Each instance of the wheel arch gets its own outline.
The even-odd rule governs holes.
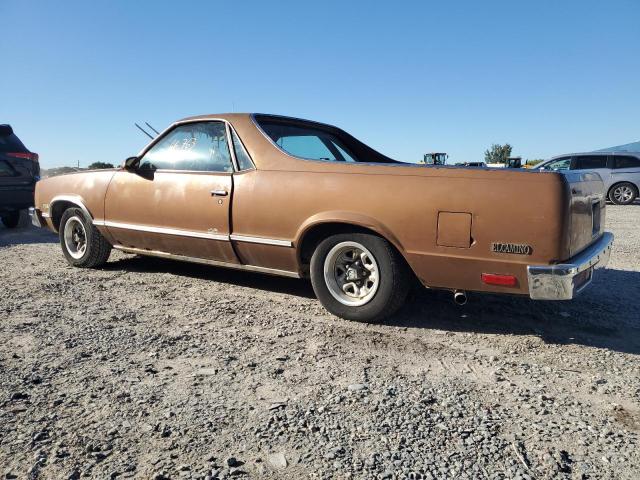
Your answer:
[[[306,274],[311,257],[316,246],[324,239],[331,235],[350,232],[367,233],[376,235],[388,241],[406,261],[402,244],[396,236],[382,223],[364,215],[344,212],[328,212],[323,214],[315,215],[302,225],[296,236],[295,244],[297,248],[297,259],[302,271]]]
[[[69,208],[80,208],[87,217],[92,221],[94,217],[93,216],[80,197],[73,195],[58,195],[51,200],[49,204],[49,211],[52,223],[56,231],[58,231],[61,218],[64,212]]]

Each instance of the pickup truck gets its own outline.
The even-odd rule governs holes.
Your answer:
[[[414,281],[426,287],[451,290],[457,303],[465,303],[467,291],[525,295],[538,300],[569,300],[587,288],[597,268],[606,266],[614,236],[604,231],[605,199],[602,182],[597,174],[428,166],[400,162],[384,156],[335,126],[299,119],[265,114],[222,114],[186,118],[171,125],[137,155],[126,160],[119,168],[57,176],[37,183],[32,223],[58,232],[63,253],[70,264],[79,267],[98,267],[106,262],[112,250],[264,273],[310,279],[317,297],[331,313],[349,319],[372,322],[393,314],[403,303]]]

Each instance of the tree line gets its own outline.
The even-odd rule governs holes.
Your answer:
[[[511,155],[512,151],[512,146],[508,143],[503,145],[497,144],[492,144],[490,148],[485,151],[484,155],[485,163],[502,164],[506,164],[508,159]],[[527,159],[525,163],[527,165],[535,165],[543,161],[545,159]]]

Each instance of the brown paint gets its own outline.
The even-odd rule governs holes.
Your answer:
[[[36,190],[36,207],[40,208],[58,195],[71,195],[80,198],[95,220],[225,235],[233,234],[290,241],[293,247],[278,246],[141,232],[105,226],[98,227],[111,243],[231,263],[238,263],[303,273],[307,268],[301,263],[300,249],[307,235],[323,225],[337,223],[366,228],[386,238],[398,249],[421,281],[430,287],[528,294],[526,265],[544,265],[568,259],[600,236],[604,222],[604,199],[601,180],[593,176],[572,179],[559,173],[518,170],[347,163],[303,160],[284,153],[261,132],[247,113],[195,117],[186,120],[222,119],[229,122],[237,132],[256,166],[255,170],[231,174],[157,171],[152,179],[124,169],[79,173],[51,178],[38,182]],[[516,287],[489,286],[480,281],[482,272],[515,275],[519,281]],[[501,254],[490,251],[492,242],[532,245],[531,255]],[[595,237],[591,231],[591,214],[594,198],[601,202],[601,228]],[[224,188],[230,193],[224,198],[211,197],[210,190]]]
[[[472,215],[469,213],[453,212],[438,212],[438,218],[437,241],[437,246],[464,248],[469,248],[471,244],[471,225]]]

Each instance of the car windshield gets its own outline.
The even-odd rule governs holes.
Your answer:
[[[374,150],[347,133],[335,127],[307,121],[266,115],[256,115],[255,119],[260,127],[278,147],[291,155],[304,159],[354,163],[358,162],[373,163],[402,163],[385,156]]]

